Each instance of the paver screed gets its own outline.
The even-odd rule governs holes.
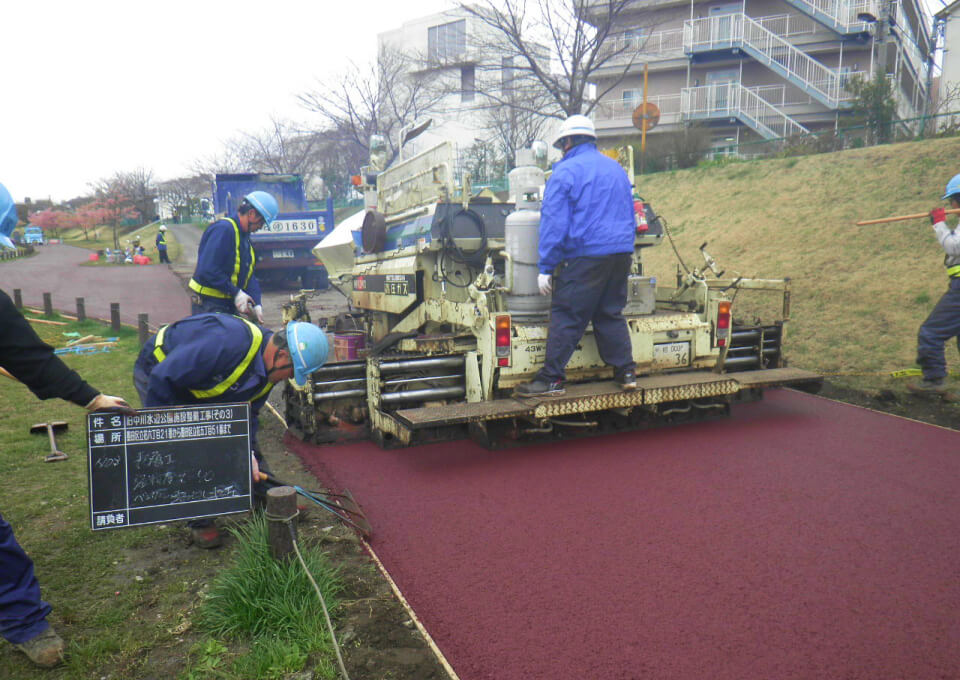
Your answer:
[[[287,436],[287,441],[323,483],[352,490],[375,528],[371,544],[462,680],[541,680],[813,678],[960,678],[960,433],[790,391],[771,390],[760,403],[739,405],[727,420],[492,451],[462,441],[386,451],[370,443],[314,447]]]

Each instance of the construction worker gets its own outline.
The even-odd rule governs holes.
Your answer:
[[[274,384],[291,377],[300,385],[305,384],[309,375],[325,363],[329,351],[325,332],[310,323],[290,321],[283,332],[274,333],[240,317],[222,313],[204,313],[188,317],[164,327],[144,344],[134,367],[134,384],[145,407],[199,404],[249,402],[254,481],[261,481],[260,469],[266,470],[257,442],[258,415]],[[194,543],[199,547],[212,548],[220,545],[220,535],[212,519],[190,521]]]
[[[216,221],[206,229],[201,239],[195,272],[188,285],[195,294],[192,299],[192,313],[211,312],[237,313],[255,318],[259,323],[263,323],[260,286],[254,274],[256,258],[249,236],[274,220],[279,210],[276,199],[265,191],[254,191],[244,197],[235,215]]]
[[[936,207],[930,211],[930,219],[936,236],[945,253],[944,261],[949,279],[948,288],[920,328],[918,334],[917,362],[920,366],[923,374],[922,380],[908,385],[910,391],[917,394],[937,394],[952,398],[945,384],[947,373],[945,357],[945,344],[950,338],[957,337],[960,349],[960,233],[948,227],[944,207]],[[960,209],[960,173],[948,181],[942,200],[949,200],[951,207]]]
[[[538,286],[542,295],[552,295],[545,363],[533,381],[516,386],[515,395],[523,397],[563,395],[565,368],[589,322],[593,323],[594,335],[601,358],[614,368],[614,380],[625,390],[636,389],[635,367],[629,334],[622,310],[626,303],[628,278],[634,245],[635,220],[631,186],[627,175],[618,163],[597,151],[594,124],[584,115],[572,115],[562,125],[553,145],[564,153],[547,183],[541,209],[539,236]]]
[[[25,385],[40,399],[60,398],[84,407],[89,411],[116,410],[133,413],[133,408],[122,398],[104,395],[87,383],[55,355],[53,348],[42,341],[5,292],[0,289],[0,366]],[[65,644],[46,619],[53,608],[42,600],[32,561],[17,542],[10,525],[0,516],[0,634],[38,666],[53,667],[62,661]],[[0,183],[0,235],[8,236],[17,224],[15,205],[7,189]]]
[[[161,224],[159,227],[155,242],[158,253],[160,263],[170,263],[167,251],[166,233],[167,227]]]

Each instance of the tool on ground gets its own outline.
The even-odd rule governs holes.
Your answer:
[[[885,223],[910,220],[915,219],[928,218],[930,214],[928,210],[928,212],[884,218],[860,221],[855,224],[858,226],[862,226]],[[944,211],[946,215],[960,214],[960,209],[947,209]]]
[[[366,540],[372,536],[372,528],[362,510],[351,493],[347,490],[342,494],[308,491],[297,485],[284,482],[268,474],[266,481],[269,485],[291,487],[300,495],[316,504],[359,532]]]
[[[30,429],[31,434],[37,434],[45,432],[48,434],[50,446],[50,452],[44,459],[45,462],[54,462],[68,459],[67,454],[59,450],[56,443],[55,432],[66,432],[69,424],[65,421],[50,421],[45,423],[34,424]]]

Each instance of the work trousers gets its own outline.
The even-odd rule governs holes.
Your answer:
[[[629,332],[622,311],[626,304],[628,279],[632,254],[622,253],[604,256],[574,258],[560,264],[554,273],[549,328],[544,366],[538,373],[538,378],[551,382],[564,379],[566,366],[581,339],[588,324],[592,321],[595,340],[602,360],[619,372],[635,369]]]
[[[158,248],[159,263],[170,263],[169,256],[168,258],[167,248]]]
[[[34,574],[33,563],[17,542],[10,525],[0,515],[0,635],[11,643],[18,644],[34,638],[48,628],[49,624],[45,619],[52,609],[49,604],[41,600],[39,585]]]
[[[191,296],[191,315],[206,313],[223,313],[232,314],[236,313],[235,306],[232,299],[224,298],[219,298],[196,294]]]
[[[930,380],[943,379],[947,374],[945,355],[945,344],[950,338],[957,337],[958,349],[960,349],[960,278],[951,278],[948,289],[919,329],[918,336],[917,362],[921,367],[924,378]]]

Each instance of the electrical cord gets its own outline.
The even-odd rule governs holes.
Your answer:
[[[666,218],[658,215],[657,217],[660,221],[667,236],[671,246],[679,262],[688,275],[690,274],[690,270],[685,263],[678,250],[673,239],[671,232],[670,232]]]

